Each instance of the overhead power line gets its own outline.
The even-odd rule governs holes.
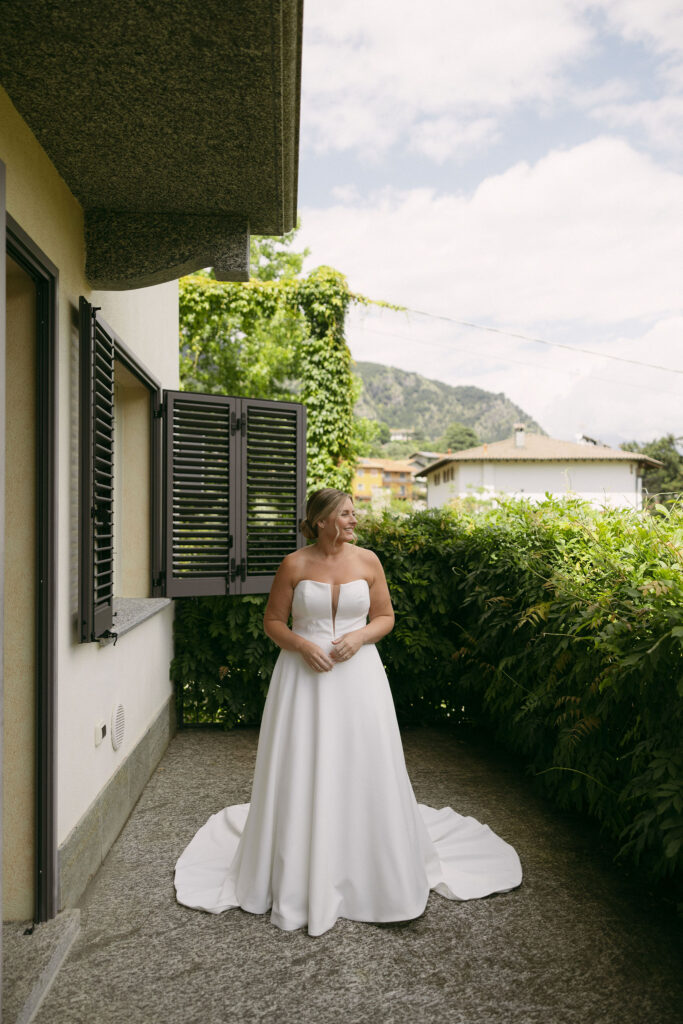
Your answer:
[[[523,366],[543,372],[557,373],[566,376],[584,377],[587,375],[579,371],[556,367],[544,366],[537,362],[531,362],[512,358],[506,354],[476,352],[477,358],[496,360],[508,364]],[[589,379],[593,381],[599,381],[622,387],[627,387],[656,393],[669,395],[683,399],[683,394],[670,390],[599,375],[591,374]],[[381,336],[392,337],[414,343],[420,343],[438,347],[439,343],[434,341],[389,331],[382,331],[368,327],[363,324],[361,330]],[[450,342],[451,346],[463,351],[472,351],[462,344]]]
[[[547,340],[517,332],[457,319],[449,316],[432,313],[407,307],[402,307],[408,312],[431,319],[447,322],[477,330],[493,333],[551,347],[558,348],[633,365],[683,375],[683,369],[669,367],[596,351],[585,348]]]

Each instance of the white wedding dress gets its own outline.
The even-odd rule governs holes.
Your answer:
[[[511,846],[474,818],[460,816],[448,807],[438,810],[417,804],[407,773],[389,684],[375,645],[365,645],[348,661],[338,663],[327,673],[315,673],[298,653],[282,651],[275,666],[261,724],[251,803],[229,807],[215,814],[199,829],[176,863],[174,882],[179,903],[216,914],[235,906],[259,915],[271,909],[271,921],[285,931],[307,926],[309,934],[321,935],[340,917],[369,923],[409,920],[423,914],[430,888],[450,899],[467,900],[518,887],[522,876],[519,858]],[[292,607],[293,630],[329,651],[331,639],[366,625],[370,592],[364,578],[341,585],[335,619],[330,584],[304,579],[295,588]]]

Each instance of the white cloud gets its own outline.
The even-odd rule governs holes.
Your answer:
[[[683,219],[683,175],[659,165],[638,146],[670,157],[683,151],[683,7],[679,0],[467,0],[372,0],[312,0],[306,10],[302,134],[304,155],[347,153],[329,209],[302,208],[302,242],[313,249],[310,263],[330,263],[346,273],[354,291],[486,324],[675,365],[682,363],[680,223]],[[469,383],[508,394],[556,436],[572,437],[579,429],[610,442],[681,432],[682,377],[548,349],[446,323],[418,319],[360,327],[353,315],[349,335],[355,356],[398,365],[453,383]],[[495,143],[497,160],[514,141],[516,155],[528,140],[541,153],[545,126],[556,139],[566,124],[574,137],[590,137],[596,123],[608,134],[569,148],[556,148],[536,162],[511,162],[505,173],[489,174],[470,195],[460,192],[451,164],[477,157],[468,167],[469,180]],[[427,171],[440,188],[395,188],[389,182],[405,180],[413,161],[425,182],[425,163],[413,160],[416,153],[443,167]],[[332,160],[318,165],[326,175]],[[627,58],[636,56],[633,74]],[[371,190],[364,182],[383,182]]]
[[[597,106],[591,111],[592,115],[601,120],[612,128],[637,128],[644,132],[650,144],[663,151],[683,152],[683,96],[670,95],[659,99],[628,104],[609,104]]]
[[[381,152],[405,136],[421,119],[490,117],[531,99],[547,102],[564,89],[564,71],[590,48],[593,32],[574,0],[509,0],[504,5],[496,0],[480,0],[476,5],[464,0],[425,0],[419,5],[410,0],[373,0],[317,0],[306,8],[302,111],[302,136],[317,152],[356,149],[369,156]],[[483,137],[475,132],[473,137],[465,135],[463,141],[479,145]]]
[[[338,202],[344,204],[358,204],[362,202],[361,196],[356,186],[352,184],[334,186],[331,190],[332,198]]]
[[[463,154],[467,155],[500,138],[495,118],[480,118],[469,121],[464,121],[445,116],[426,120],[415,125],[410,142],[410,148],[431,158],[437,163],[442,163],[448,159],[460,159]]]
[[[618,77],[608,80],[593,88],[579,88],[574,91],[573,101],[577,107],[586,109],[597,108],[618,103],[632,97],[634,92],[634,84]]]
[[[387,189],[361,203],[302,211],[302,240],[312,248],[312,261],[336,265],[348,275],[353,288],[371,296],[468,319],[518,326],[557,321],[617,323],[634,318],[653,319],[681,309],[681,262],[680,225],[683,221],[683,176],[663,169],[621,141],[603,137],[575,148],[552,152],[534,165],[519,163],[503,174],[485,179],[472,196],[440,194],[426,188],[401,191]]]
[[[484,181],[472,196],[443,195],[427,189],[385,190],[375,196],[322,210],[303,210],[302,242],[313,249],[309,264],[328,263],[343,271],[356,292],[431,312],[683,369],[680,224],[683,220],[683,176],[663,169],[621,141],[603,137],[572,149],[553,152],[533,165],[522,163]],[[349,337],[354,357],[401,366],[453,384],[466,383],[507,394],[555,436],[572,438],[581,429],[608,442],[682,432],[683,380],[681,376],[642,369],[475,330],[453,323],[388,312],[374,325],[359,326],[356,316],[350,320]]]
[[[614,28],[630,41],[644,42],[655,48],[660,53],[683,57],[683,8],[679,0],[599,0],[595,0],[594,6],[601,8]]]
[[[567,379],[565,387],[552,396],[539,413],[549,432],[567,435],[572,428],[592,436],[596,433],[609,444],[631,440],[648,441],[668,433],[680,436],[683,432],[683,376],[640,367],[629,367],[606,360],[593,359],[581,378]],[[683,316],[665,318],[637,338],[619,338],[600,347],[608,353],[683,369],[681,340],[683,336]],[[607,385],[606,381],[622,381]]]
[[[612,445],[633,439],[646,441],[669,432],[683,434],[683,376],[606,359],[533,344],[514,338],[388,311],[352,310],[346,327],[353,358],[392,365],[455,385],[473,385],[492,392],[504,392],[552,436],[571,440],[582,432]],[[590,334],[579,340],[570,332],[575,344],[601,352],[682,369],[683,316],[666,318],[634,337],[618,337],[602,342],[591,341]],[[565,325],[555,325],[550,333],[557,335]]]
[[[683,7],[678,0],[597,0],[595,4],[603,10],[611,27],[630,42],[641,43],[661,57],[657,76],[669,89],[680,90],[683,86]]]

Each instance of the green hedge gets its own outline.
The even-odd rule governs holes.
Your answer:
[[[239,725],[259,725],[271,674],[279,651],[264,633],[262,623],[266,600],[265,595],[239,597],[178,598],[175,603],[175,656],[171,665],[171,678],[176,682],[178,715],[181,725],[216,724],[229,729]]]
[[[656,516],[620,510],[596,511],[577,501],[548,501],[538,506],[516,501],[486,511],[440,510],[363,520],[360,542],[378,553],[385,567],[397,615],[396,627],[379,648],[391,682],[398,714],[403,723],[469,722],[484,728],[506,747],[521,755],[545,792],[562,807],[583,811],[598,819],[625,859],[637,862],[651,879],[679,876],[683,854],[683,753],[680,740],[683,687],[683,515],[679,509]],[[229,727],[239,722],[257,723],[277,651],[261,631],[263,598],[186,600],[178,603],[173,674],[199,718],[211,716]]]

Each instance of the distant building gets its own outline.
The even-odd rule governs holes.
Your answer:
[[[413,470],[416,476],[421,476],[421,470],[438,460],[445,457],[447,453],[428,451],[415,451],[409,457],[409,463],[413,466]]]
[[[384,491],[388,497],[412,500],[414,488],[413,484],[414,468],[409,460],[399,460],[376,458],[360,458],[357,463],[353,483],[353,498],[355,502],[370,502],[373,497],[380,497]]]
[[[440,507],[455,499],[470,496],[494,497],[499,494],[539,501],[548,493],[557,497],[570,495],[582,498],[597,506],[642,507],[642,469],[647,465],[659,465],[657,461],[641,454],[612,448],[586,440],[579,442],[562,441],[527,432],[522,425],[517,425],[512,438],[441,456],[421,471],[420,475],[427,479],[427,507]]]
[[[397,428],[390,428],[390,441],[403,441],[412,440],[415,433],[415,429]]]

